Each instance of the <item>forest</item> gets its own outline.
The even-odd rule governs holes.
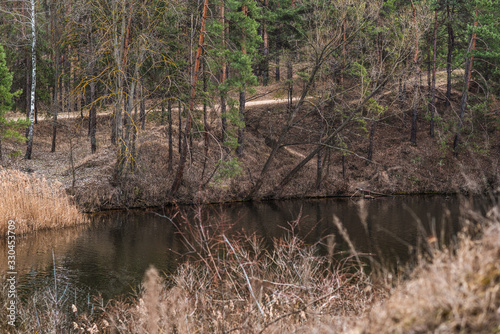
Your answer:
[[[351,195],[361,188],[387,193],[478,192],[496,185],[498,138],[498,76],[500,27],[496,18],[499,10],[496,1],[363,1],[287,0],[147,1],[111,0],[71,1],[6,1],[1,2],[0,19],[2,54],[2,79],[1,138],[2,166],[36,173],[61,182],[85,210],[115,207],[161,205],[172,202],[209,202],[311,196]],[[461,175],[469,176],[465,186]]]
[[[0,0],[0,217],[2,282],[0,328],[8,333],[426,333],[500,333],[500,191],[499,168],[500,134],[500,0],[194,0],[63,0]]]

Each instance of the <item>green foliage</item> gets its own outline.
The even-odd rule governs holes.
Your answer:
[[[340,135],[337,140],[337,146],[341,151],[343,156],[347,156],[348,155],[348,151],[347,153],[348,148],[347,144]]]
[[[8,154],[11,158],[15,158],[19,157],[23,155],[23,152],[20,150],[16,150]]]
[[[412,163],[417,165],[421,165],[423,160],[421,156],[418,156],[414,158],[411,161]]]
[[[231,98],[227,102],[229,107],[229,111],[226,115],[226,119],[232,124],[239,128],[243,127],[245,126],[244,121],[240,119],[238,106],[239,101],[236,100]]]
[[[237,157],[232,157],[231,159],[227,160],[219,160],[218,165],[217,163],[218,173],[216,177],[216,181],[220,181],[224,179],[232,178],[238,176],[242,174],[242,169],[240,165],[240,162]]]
[[[234,74],[225,83],[226,87],[221,88],[226,91],[232,90],[241,91],[248,86],[257,85],[257,79],[252,70],[252,63],[262,39],[258,31],[259,23],[255,20],[260,17],[260,9],[254,0],[227,0],[226,5],[228,9],[227,18],[230,24],[230,43],[225,43],[234,46],[231,48],[224,48],[223,55]],[[242,9],[246,7],[246,12]]]
[[[483,142],[479,143],[475,142],[473,142],[468,145],[469,147],[474,153],[482,155],[488,155],[490,151],[490,149],[487,142]]]
[[[419,177],[415,175],[411,175],[407,177],[409,178],[408,179],[414,186],[419,184],[422,181],[418,178]]]
[[[295,42],[305,36],[303,15],[303,8],[302,3],[295,3],[294,7],[291,0],[269,0],[269,7],[264,7],[262,11],[262,21],[266,26],[268,30],[271,45],[276,45],[281,49],[274,52],[281,52],[281,50],[292,50],[295,46]]]
[[[476,0],[473,5],[471,4],[470,8],[473,18],[467,26],[467,31],[469,36],[475,32],[477,36],[476,50],[467,56],[473,55],[475,59],[474,66],[477,71],[483,78],[479,77],[475,80],[484,84],[483,79],[485,79],[487,85],[494,84],[495,86],[500,78],[500,22],[498,18],[500,14],[500,0]],[[477,26],[473,26],[476,19],[478,23]],[[475,16],[476,8],[478,16]]]
[[[7,67],[6,62],[6,55],[2,45],[0,45],[0,115],[6,114],[5,112],[9,111],[13,103],[12,99],[20,95],[22,91],[18,91],[11,94],[11,89],[13,77]]]
[[[368,73],[366,69],[362,64],[358,62],[353,62],[355,63],[352,63],[349,70],[349,74],[353,76],[358,77],[365,80],[368,79]]]
[[[5,113],[11,110],[13,103],[13,99],[21,94],[21,89],[13,93],[12,94],[11,89],[13,76],[9,71],[6,64],[5,53],[2,45],[0,45],[0,140],[11,138],[19,140],[24,140],[24,137],[19,134],[16,130],[17,129],[27,126],[26,121],[9,120],[5,118]]]
[[[367,103],[366,105],[366,109],[372,114],[372,117],[377,118],[379,117],[387,111],[388,108],[389,107],[380,105],[376,99],[372,98],[370,98]]]
[[[258,48],[263,41],[258,31],[259,24],[257,20],[261,18],[261,11],[255,0],[225,0],[224,25],[219,17],[207,23],[207,33],[212,44],[206,50],[209,67],[217,73],[221,71],[223,67],[228,66],[230,70],[230,76],[215,87],[218,91],[218,96],[227,97],[229,92],[243,92],[258,84],[257,78],[253,72],[253,66],[257,60]],[[238,147],[235,129],[245,127],[244,121],[239,113],[237,101],[229,98],[225,118],[227,123],[225,147],[234,148]],[[228,35],[225,30],[231,31]],[[221,2],[217,6],[222,6]]]

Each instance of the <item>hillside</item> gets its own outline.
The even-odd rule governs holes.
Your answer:
[[[203,132],[194,130],[185,174],[179,191],[172,198],[170,191],[179,159],[177,110],[173,108],[173,166],[169,169],[167,126],[160,124],[159,105],[149,100],[146,128],[138,132],[136,167],[119,179],[116,172],[117,148],[110,143],[111,115],[105,111],[98,113],[97,132],[97,153],[91,155],[88,133],[88,119],[75,114],[59,119],[57,151],[51,154],[52,121],[41,119],[35,127],[33,160],[23,160],[22,155],[25,145],[10,141],[4,143],[4,158],[1,166],[35,174],[48,180],[61,182],[70,194],[74,191],[75,202],[85,211],[130,207],[162,206],[174,202],[183,203],[239,201],[245,199],[260,175],[261,170],[278,137],[288,115],[287,106],[283,99],[283,84],[276,83],[268,87],[258,87],[256,95],[258,99],[247,103],[244,150],[238,165],[221,165],[220,161],[231,161],[217,136],[209,135],[209,147],[206,156]],[[401,108],[396,91],[388,87],[379,95],[378,102],[387,109],[375,123],[372,162],[367,161],[369,145],[370,115],[360,115],[360,121],[351,122],[342,133],[341,139],[326,145],[321,154],[322,176],[319,188],[317,183],[318,159],[317,154],[284,187],[280,187],[283,178],[317,146],[328,106],[322,107],[322,114],[312,107],[321,99],[313,95],[307,99],[312,102],[296,116],[300,120],[287,135],[284,141],[287,145],[280,149],[263,179],[263,186],[251,199],[330,196],[360,196],[359,188],[386,194],[409,194],[466,192],[479,193],[498,185],[498,160],[496,152],[500,149],[497,129],[492,121],[485,116],[472,115],[464,127],[463,144],[457,157],[452,151],[453,132],[445,126],[454,121],[460,93],[454,90],[452,108],[446,108],[441,102],[437,107],[442,120],[434,139],[428,135],[429,122],[424,113],[426,106],[422,104],[418,124],[418,145],[410,144],[410,110]],[[215,105],[207,118],[211,133],[220,133],[220,118]],[[345,94],[346,104],[355,104],[359,97]],[[438,94],[444,94],[443,82],[439,82]],[[73,154],[73,168],[70,156],[71,150]]]

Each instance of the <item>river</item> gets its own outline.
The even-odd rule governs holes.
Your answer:
[[[340,221],[355,248],[370,265],[380,265],[394,268],[408,262],[417,249],[425,248],[427,238],[447,243],[455,234],[459,227],[460,200],[455,197],[433,196],[418,196],[414,197],[388,197],[364,201],[364,209],[357,198],[272,201],[213,205],[200,207],[190,206],[151,211],[114,211],[93,215],[91,225],[52,231],[43,231],[17,238],[16,268],[18,273],[18,291],[23,299],[36,292],[50,289],[75,300],[89,299],[100,292],[104,300],[129,296],[137,289],[147,268],[153,264],[167,276],[175,272],[179,263],[188,259],[190,254],[190,239],[188,234],[197,233],[196,225],[202,222],[206,233],[219,234],[223,233],[230,238],[255,235],[262,240],[264,247],[272,249],[274,240],[285,239],[291,233],[297,234],[308,245],[314,245],[320,253],[327,253],[329,245],[335,244],[335,253],[339,256],[347,256],[350,248],[334,220]],[[2,272],[6,271],[7,246],[1,243],[2,255],[0,262]]]

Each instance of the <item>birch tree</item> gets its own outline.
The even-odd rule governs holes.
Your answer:
[[[15,23],[29,27],[30,36],[24,36],[30,41],[31,47],[31,87],[29,101],[29,108],[28,117],[29,124],[27,134],[27,147],[25,157],[25,159],[31,159],[32,155],[33,139],[33,128],[35,121],[35,100],[37,65],[36,51],[37,45],[36,32],[37,34],[37,14],[36,10],[37,4],[37,0],[21,0],[17,3],[20,7],[11,6],[13,7],[6,7],[3,3],[0,7],[0,12],[8,15],[13,18]]]
[[[31,59],[32,63],[31,84],[30,108],[29,117],[29,124],[28,133],[27,148],[25,156],[25,159],[31,159],[32,155],[33,139],[33,127],[35,119],[35,103],[36,81],[36,71],[37,69],[36,54],[36,0],[30,0],[30,13],[29,20],[31,28]]]

